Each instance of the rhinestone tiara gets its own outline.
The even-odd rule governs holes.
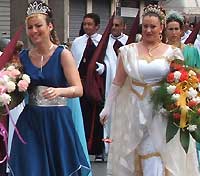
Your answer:
[[[162,25],[163,24],[165,23],[166,13],[165,15],[165,10],[161,7],[158,5],[153,5],[152,4],[148,5],[148,6],[144,8],[144,14],[143,15],[150,13],[154,13],[158,15],[160,17]]]
[[[30,15],[39,13],[48,15],[48,12],[50,12],[50,9],[47,5],[40,1],[41,2],[35,1],[31,3],[30,3],[28,7],[26,12],[27,16],[31,16]]]

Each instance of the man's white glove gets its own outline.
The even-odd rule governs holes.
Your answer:
[[[96,71],[97,71],[99,75],[103,74],[103,73],[105,69],[105,68],[104,64],[97,62],[96,63],[97,67]]]
[[[120,88],[121,87],[117,85],[112,83],[111,86],[109,93],[106,99],[105,104],[103,109],[99,115],[100,117],[100,121],[103,126],[106,122],[108,118],[111,114],[112,110],[112,105],[116,98],[119,92]]]

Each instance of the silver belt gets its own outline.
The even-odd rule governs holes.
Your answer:
[[[29,91],[29,103],[28,103],[29,105],[42,106],[66,106],[67,104],[67,98],[65,97],[57,97],[53,99],[49,100],[50,99],[46,99],[42,96],[42,92],[49,87],[45,86],[36,86],[32,88]]]

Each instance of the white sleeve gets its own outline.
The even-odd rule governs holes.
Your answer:
[[[173,50],[173,54],[176,58],[177,59],[184,60],[184,57],[182,52],[180,48],[174,48]]]

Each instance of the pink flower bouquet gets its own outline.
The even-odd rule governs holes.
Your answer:
[[[8,106],[10,110],[11,109],[18,105],[23,99],[24,97],[24,93],[27,89],[30,83],[30,78],[28,75],[24,74],[23,74],[21,66],[17,63],[9,63],[8,65],[3,68],[0,72],[0,108],[1,112],[5,112],[5,106]]]

